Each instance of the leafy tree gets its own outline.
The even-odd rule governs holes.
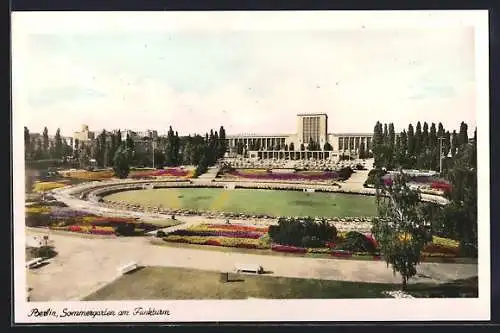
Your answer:
[[[458,143],[457,148],[459,148],[459,149],[464,145],[468,143],[468,126],[465,122],[461,122],[458,137]]]
[[[429,127],[427,122],[424,122],[423,126],[422,137],[422,147],[426,152],[429,147]]]
[[[420,121],[418,121],[416,126],[415,131],[414,150],[414,154],[417,156],[421,154],[423,143],[422,129]]]
[[[89,145],[86,145],[82,143],[81,145],[80,143],[78,157],[79,166],[81,169],[85,169],[89,167],[89,163],[91,154]]]
[[[223,158],[227,150],[226,132],[223,126],[220,126],[219,133],[219,138],[220,142],[219,147],[218,158]],[[260,148],[256,146],[255,149],[257,150]]]
[[[452,165],[444,176],[451,182],[452,190],[448,193],[448,197],[451,201],[445,216],[453,225],[455,233],[463,246],[471,244],[477,248],[477,152],[477,148],[475,144],[470,144],[463,147],[454,157]]]
[[[374,157],[374,163],[375,167],[379,168],[383,166],[384,162],[383,153],[383,146],[384,142],[383,138],[382,125],[378,120],[374,128],[374,132],[372,141],[373,143],[373,149],[372,149]]]
[[[59,159],[63,157],[63,145],[61,136],[59,127],[56,131],[55,138],[55,142],[54,153],[55,153],[53,157]]]
[[[29,129],[25,126],[24,127],[24,145],[25,159],[27,160],[31,159],[31,154],[32,156],[30,137]]]
[[[436,127],[435,123],[432,123],[430,129],[429,138],[429,142],[428,146],[432,147],[436,147],[438,142],[437,141],[437,136]]]
[[[300,148],[301,151],[305,151],[305,147],[303,143],[301,143]]]
[[[458,136],[455,130],[454,130],[451,136],[451,154],[452,158],[455,157],[456,154],[459,146],[460,144]]]
[[[292,151],[296,150],[295,149],[294,144],[292,141],[289,146],[289,150]]]
[[[47,127],[44,127],[43,134],[42,133],[43,143],[43,150],[44,158],[48,158],[49,156],[49,144],[48,131]]]
[[[326,151],[333,151],[333,149],[332,145],[328,142],[327,141],[324,145],[323,150]]]
[[[128,147],[127,146],[123,147],[123,146],[117,150],[113,159],[113,169],[115,173],[115,175],[121,179],[127,178],[128,175],[130,171],[130,163],[131,155],[132,155]]]
[[[408,279],[412,277],[417,273],[416,266],[420,263],[421,257],[421,251],[431,238],[426,229],[423,215],[419,207],[420,197],[419,191],[411,189],[407,184],[405,175],[402,172],[394,177],[392,183],[380,186],[378,198],[378,217],[374,219],[373,224],[372,231],[380,246],[381,251],[388,266],[392,266],[394,274],[397,272],[401,275],[402,281],[402,289],[406,291]]]
[[[359,152],[359,158],[361,159],[365,159],[366,157],[365,145],[364,142],[362,142],[360,143]],[[331,147],[331,145],[329,146]],[[333,149],[329,149],[331,150]]]

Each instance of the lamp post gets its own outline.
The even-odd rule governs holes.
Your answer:
[[[442,142],[444,138],[445,137],[440,137],[438,138],[439,144],[439,170],[440,176],[442,173],[442,169],[443,155],[442,146]]]
[[[155,169],[155,143],[153,137],[152,140],[152,157],[153,165],[153,169]]]

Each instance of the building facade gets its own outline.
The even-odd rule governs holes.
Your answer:
[[[365,152],[372,152],[372,139],[373,133],[328,133],[328,115],[323,113],[297,114],[297,128],[295,134],[272,134],[266,135],[250,134],[228,135],[226,139],[228,144],[228,155],[235,156],[239,146],[242,146],[249,158],[264,158],[287,159],[293,160],[314,158],[315,159],[337,159],[344,155],[356,157],[362,148]],[[309,144],[311,140],[321,149],[312,151],[308,149]],[[326,142],[331,145],[331,150],[324,150]]]
[[[78,139],[78,142],[82,143],[86,143],[90,142],[95,139],[95,133],[91,131],[89,131],[89,129],[88,125],[82,125],[82,129],[78,133],[78,131],[73,133],[73,138],[72,142],[73,144],[73,149],[74,147],[75,143]]]

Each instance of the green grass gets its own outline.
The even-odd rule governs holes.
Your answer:
[[[106,199],[177,209],[182,208],[196,210],[213,211],[281,216],[316,216],[321,217],[376,216],[375,198],[371,196],[356,195],[339,193],[306,193],[298,191],[290,191],[247,189],[226,190],[218,188],[170,188],[166,189],[149,189],[120,192],[109,195]]]
[[[83,299],[88,301],[101,300],[127,300],[182,299],[245,299],[249,297],[277,299],[301,299],[314,298],[318,299],[337,298],[374,298],[385,297],[381,291],[390,290],[395,286],[388,284],[356,283],[324,280],[275,277],[263,275],[259,276],[247,275],[229,274],[230,282],[224,283],[220,282],[220,272],[192,269],[165,267],[146,267],[137,271],[123,276],[92,294]]]
[[[170,299],[182,300],[189,299],[245,299],[249,297],[273,299],[335,299],[358,298],[387,298],[383,291],[399,290],[401,285],[395,284],[369,283],[326,280],[290,278],[261,275],[242,275],[229,273],[229,282],[220,282],[220,272],[192,269],[168,267],[145,267],[134,272],[126,274],[83,299],[87,301],[116,300],[147,300]],[[407,292],[416,297],[477,297],[477,278],[472,278],[451,283],[441,284],[410,284]]]
[[[149,224],[154,224],[152,225],[160,226],[163,228],[165,228],[179,225],[185,223],[180,221],[171,219],[165,219],[161,220],[148,220],[140,221]]]

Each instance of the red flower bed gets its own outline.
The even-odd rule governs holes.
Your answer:
[[[363,235],[365,236],[367,240],[371,242],[374,246],[375,249],[378,249],[379,247],[379,246],[378,242],[377,242],[372,234],[367,234]]]
[[[81,232],[82,230],[83,229],[79,226],[77,226],[71,225],[73,226],[69,226],[68,229],[69,231],[76,232]]]
[[[90,223],[95,224],[101,224],[105,223],[116,224],[124,223],[122,224],[130,223],[134,223],[135,221],[135,219],[128,218],[110,217],[97,217]]]
[[[446,247],[433,243],[431,243],[426,246],[425,247],[422,252],[427,253],[438,253],[449,254],[457,256],[459,255],[459,250],[458,248]]]
[[[337,245],[335,243],[331,242],[325,242],[325,245],[329,248],[331,249],[336,248]]]
[[[431,188],[444,191],[445,192],[450,192],[452,188],[451,184],[448,183],[443,181],[435,181],[431,183]]]
[[[298,247],[283,245],[274,245],[274,243],[271,247],[272,250],[275,251],[279,252],[296,253],[306,253],[307,251],[307,249]]]
[[[91,229],[90,232],[91,234],[106,235],[113,235],[115,234],[114,231],[98,229]]]

